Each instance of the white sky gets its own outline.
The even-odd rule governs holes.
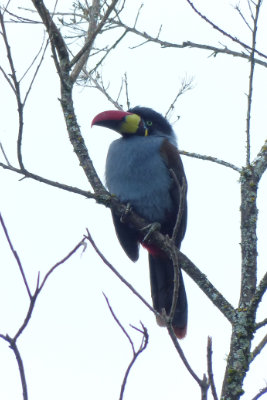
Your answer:
[[[139,346],[139,336],[128,324],[139,326],[140,319],[148,329],[150,336],[148,348],[140,357],[129,376],[124,399],[129,400],[137,399],[170,400],[178,398],[199,399],[199,389],[181,363],[165,330],[157,326],[153,315],[140,302],[102,263],[89,245],[84,254],[78,253],[51,276],[38,300],[30,323],[18,342],[24,362],[30,399],[48,400],[93,399],[118,399],[123,376],[131,358],[131,347],[111,317],[102,292],[107,295],[115,313]],[[161,49],[155,44],[146,45],[133,50],[128,48],[142,41],[130,35],[105,62],[102,69],[104,82],[110,83],[110,91],[115,97],[119,89],[121,76],[127,71],[131,105],[145,105],[165,114],[185,76],[194,77],[194,89],[179,99],[173,118],[181,116],[175,127],[180,149],[218,157],[241,166],[245,158],[246,94],[248,90],[249,65],[246,61],[226,56],[209,57],[211,52],[189,49]],[[20,182],[20,177],[11,172],[0,170],[1,191],[0,208],[14,245],[20,257],[32,290],[35,286],[38,270],[42,278],[49,268],[66,255],[80,240],[88,227],[95,241],[107,258],[149,302],[150,292],[147,257],[145,250],[135,265],[127,258],[117,242],[109,211],[89,200],[27,179]],[[233,305],[237,305],[240,283],[239,183],[237,173],[218,165],[183,157],[189,184],[189,221],[182,250],[208,277]],[[29,170],[54,180],[88,190],[88,185],[69,142],[60,108],[58,79],[49,52],[26,106],[23,145],[24,163]],[[189,303],[189,323],[187,337],[180,343],[191,365],[201,378],[206,371],[206,350],[207,336],[213,337],[213,361],[215,380],[220,392],[230,335],[230,325],[192,281],[184,273]],[[233,49],[239,49],[202,22],[184,1],[165,0],[164,5],[147,0],[137,27],[155,36],[162,23],[162,39],[179,43],[187,40],[214,45],[221,43]],[[0,333],[13,335],[24,320],[28,305],[27,293],[2,231],[0,233]],[[98,172],[102,178],[109,143],[117,137],[113,132],[98,128],[90,129],[91,120],[97,113],[114,107],[94,89],[78,87],[75,91],[75,107],[81,129]],[[39,48],[42,38],[42,31],[39,26],[11,24],[8,28],[18,75],[22,74]],[[16,165],[17,114],[14,97],[1,75],[0,82],[0,139],[11,162]],[[249,32],[233,7],[234,3],[227,0],[196,0],[196,5],[219,25],[244,41],[249,40]],[[266,80],[264,67],[256,66],[252,124],[252,158],[266,139]],[[0,340],[0,400],[16,400],[22,398],[18,372],[14,356],[6,343]],[[259,213],[259,278],[266,270],[266,212],[267,184],[266,173],[261,182],[258,201]],[[244,400],[250,400],[266,382],[266,348],[255,362],[246,380]],[[263,3],[259,29],[259,49],[266,53],[266,3]],[[138,2],[126,8],[125,20],[134,21]],[[60,1],[58,8],[71,6],[72,1]],[[1,65],[6,65],[5,52],[1,46]],[[258,320],[267,317],[262,303]],[[265,333],[264,328],[256,336],[255,345]],[[24,7],[31,7],[31,1],[26,1]],[[240,5],[245,7],[247,1],[240,1]],[[14,6],[22,3],[13,0]],[[102,44],[107,36],[100,39]]]

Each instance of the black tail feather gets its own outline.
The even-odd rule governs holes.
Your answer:
[[[151,294],[154,308],[161,314],[163,307],[168,315],[172,306],[173,288],[173,283],[174,275],[172,262],[166,257],[162,256],[156,257],[149,255],[150,276],[151,288]],[[187,303],[187,299],[182,274],[180,270],[179,275],[179,287],[177,303],[172,325],[174,329],[176,336],[180,338],[184,337],[186,333],[188,308]],[[162,320],[157,322],[162,326]]]

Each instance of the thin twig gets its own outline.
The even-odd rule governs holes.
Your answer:
[[[123,107],[115,100],[110,96],[103,84],[103,82],[100,84],[98,80],[92,77],[90,79],[93,83],[95,85],[94,87],[100,91],[100,92],[104,94],[107,99],[119,110],[123,110]]]
[[[14,86],[15,95],[17,103],[19,120],[18,136],[17,143],[17,152],[19,164],[21,169],[25,170],[22,158],[22,151],[21,147],[22,145],[23,123],[23,104],[21,98],[20,88],[20,84],[17,78],[16,70],[14,64],[13,58],[11,53],[11,49],[9,43],[5,26],[3,15],[0,8],[0,26],[1,24],[3,38],[5,45],[8,60],[11,71],[11,76]]]
[[[128,86],[128,82],[127,73],[124,74],[125,91],[126,99],[127,109],[130,109],[129,91]]]
[[[103,294],[104,296],[110,311],[113,317],[117,324],[120,328],[124,334],[127,338],[131,346],[133,352],[133,356],[135,354],[135,350],[133,342],[130,336],[117,317],[114,312],[107,297],[103,291]]]
[[[192,86],[193,78],[190,78],[188,81],[185,77],[182,82],[177,94],[165,114],[165,118],[168,119],[169,119],[169,115],[173,110],[178,98],[188,91],[192,89]]]
[[[135,29],[140,15],[141,13],[141,11],[144,5],[142,2],[141,4],[137,12],[137,13],[134,24],[134,27]]]
[[[81,50],[75,55],[70,64],[71,69],[77,62],[78,62],[83,55],[84,53],[88,51],[92,45],[97,35],[102,29],[107,21],[109,17],[109,16],[114,9],[119,0],[112,0],[112,1],[101,21],[96,28]]]
[[[7,229],[2,216],[0,212],[0,222],[2,226],[4,232],[8,243],[10,248],[17,263],[21,274],[22,275],[23,281],[30,299],[32,299],[32,295],[27,281],[23,267],[19,256],[16,250],[15,250],[11,240]]]
[[[259,283],[257,287],[254,295],[252,299],[250,307],[253,313],[254,312],[256,311],[258,306],[261,301],[263,296],[267,289],[267,272],[266,272]]]
[[[172,243],[175,247],[177,237],[180,227],[185,208],[187,186],[185,178],[183,178],[182,185],[180,185],[176,175],[174,171],[171,169],[169,169],[176,186],[179,193],[179,198],[178,211],[176,220],[171,239],[170,239]],[[172,324],[173,319],[175,314],[179,291],[179,272],[180,270],[177,252],[171,252],[171,256],[173,267],[174,272],[173,283],[173,292],[171,308],[167,320],[168,320],[168,324]]]
[[[170,168],[170,172],[175,183],[177,185],[177,189],[179,193],[179,199],[178,212],[174,228],[173,229],[171,240],[172,240],[174,244],[176,241],[177,236],[179,232],[180,227],[183,215],[184,215],[187,189],[187,183],[185,177],[183,177],[182,181],[182,185],[180,185],[176,175],[174,171]]]
[[[87,49],[81,56],[77,61],[75,65],[71,74],[71,80],[75,83],[80,73],[85,66],[89,57],[90,57],[90,53],[92,49],[93,44],[92,37],[95,35],[96,38],[95,32],[97,28],[97,24],[98,18],[100,14],[101,4],[100,0],[93,0],[92,5],[88,8],[89,20],[89,24],[85,40],[85,42],[84,46],[87,46],[89,42],[91,44]]]
[[[255,52],[262,57],[267,58],[267,56],[264,54],[255,49],[253,46],[251,47],[237,38],[233,36],[219,27],[219,26],[215,24],[199,11],[190,0],[186,0],[187,2],[196,13],[198,15],[206,22],[214,28],[214,29],[218,31],[223,35],[227,37],[233,41],[234,42],[240,45],[246,49],[250,51],[255,53]],[[258,1],[261,2],[261,0]]]
[[[248,167],[250,164],[250,150],[251,146],[250,139],[251,131],[250,133],[251,121],[251,112],[253,93],[253,85],[255,66],[256,39],[257,33],[258,21],[260,9],[261,4],[262,0],[258,0],[258,2],[255,11],[255,16],[253,21],[254,25],[253,24],[252,40],[252,44],[250,56],[250,69],[249,82],[248,103],[247,107],[246,128],[246,163]]]
[[[123,333],[127,338],[130,344],[132,349],[133,355],[132,359],[125,373],[121,388],[119,400],[122,400],[123,398],[127,380],[131,369],[136,361],[138,357],[146,348],[148,344],[149,336],[147,330],[141,321],[140,323],[142,327],[142,330],[139,329],[131,325],[132,328],[136,330],[142,334],[142,338],[141,343],[138,350],[136,352],[134,345],[134,344],[130,336],[126,330],[123,326],[114,312],[106,295],[103,293],[104,296],[110,311],[115,321],[122,331]]]
[[[8,166],[12,166],[11,165],[8,159],[4,149],[2,143],[0,143],[0,147],[6,162]]]
[[[50,269],[46,274],[41,284],[39,284],[40,279],[40,275],[38,272],[38,275],[36,287],[34,294],[32,295],[27,314],[22,325],[21,326],[18,330],[13,339],[15,342],[22,333],[27,326],[31,318],[37,298],[44,286],[47,280],[54,270],[64,263],[82,246],[84,246],[84,240],[86,239],[82,239],[63,259],[58,262],[52,267]]]
[[[32,173],[28,171],[22,170],[11,165],[7,165],[5,164],[0,162],[0,167],[19,174],[24,176],[24,178],[29,178],[48,185],[54,187],[70,192],[78,194],[86,197],[87,198],[92,198],[100,200],[99,196],[89,191],[86,191],[79,188],[64,184],[59,182],[53,181],[39,175]],[[106,199],[108,202],[108,197]]]
[[[266,346],[267,342],[267,333],[260,342],[255,348],[252,352],[251,355],[251,362],[261,353],[262,349]]]
[[[260,328],[265,326],[266,324],[267,326],[267,318],[264,319],[264,320],[258,323],[257,322],[255,326],[255,330],[261,329]]]
[[[267,167],[267,138],[261,148],[255,159],[252,163],[252,165],[254,168],[255,174],[257,174],[259,180],[265,171],[266,171]]]
[[[263,394],[267,393],[267,386],[265,387],[259,391],[259,393],[250,400],[258,400]]]
[[[126,371],[124,377],[121,387],[120,395],[119,400],[123,400],[124,393],[128,376],[132,367],[136,361],[138,357],[146,348],[148,344],[149,336],[146,328],[142,323],[140,320],[141,327],[142,325],[142,330],[139,329],[133,326],[131,327],[141,333],[143,336],[142,335],[142,340],[139,349],[136,351],[135,351],[134,355]]]
[[[229,49],[225,46],[221,48],[205,44],[197,43],[191,41],[187,41],[180,43],[176,43],[160,40],[159,38],[151,36],[146,32],[140,31],[133,27],[129,27],[120,20],[118,21],[112,20],[113,23],[118,26],[124,28],[127,33],[131,32],[138,36],[144,38],[145,40],[141,45],[152,42],[159,44],[163,48],[174,48],[178,49],[189,48],[194,48],[204,50],[211,51],[214,57],[220,54],[224,54],[249,60],[250,56],[244,52],[239,52]],[[267,62],[259,59],[255,57],[255,63],[263,66],[267,68]],[[267,55],[261,55],[265,58],[267,58]],[[138,45],[134,47],[141,46]]]
[[[207,358],[208,376],[209,382],[214,400],[218,400],[218,398],[215,385],[213,373],[212,362],[212,338],[210,337],[208,337],[207,352]]]
[[[180,282],[180,278],[179,271],[180,273],[179,260],[176,252],[172,252],[172,257],[173,273],[174,271],[173,278],[173,291],[171,308],[168,316],[167,317],[167,325],[172,325],[172,323],[175,313],[178,299]]]
[[[9,77],[9,76],[1,66],[0,65],[0,70],[2,73],[4,77],[10,86],[12,90],[14,93],[15,94],[16,94],[14,85],[13,84],[10,78]]]
[[[85,235],[85,237],[91,244],[95,250],[104,263],[130,290],[145,304],[147,308],[151,311],[158,317],[160,317],[156,310],[154,310],[151,306],[135,289],[115,268],[112,265],[105,257],[96,245],[88,229],[87,230],[87,235]]]
[[[234,7],[242,19],[243,21],[251,32],[252,32],[252,29],[249,23],[242,12],[239,6],[240,5],[237,5]]]
[[[188,361],[176,337],[173,329],[172,326],[167,326],[168,332],[177,351],[182,361],[186,368],[189,373],[198,384],[199,385],[201,389],[202,397],[203,399],[203,392],[206,394],[209,386],[206,379],[205,374],[202,381],[193,370]]]
[[[56,269],[61,265],[65,263],[73,254],[77,252],[77,251],[80,247],[85,246],[85,238],[83,238],[65,257],[59,261],[52,267],[50,269],[46,274],[39,287],[39,292],[42,290],[46,282],[49,277],[54,271]]]
[[[46,44],[45,44],[43,52],[39,62],[35,70],[30,83],[27,91],[24,97],[23,104],[24,106],[26,102],[31,90],[38,73],[41,66],[43,62],[44,58],[49,42],[49,40],[47,40]],[[38,56],[43,46],[43,43],[40,50],[38,53],[29,68],[31,68],[31,67],[35,61],[35,60]],[[27,70],[24,75],[24,77],[27,72]],[[22,76],[21,81],[23,78]]]

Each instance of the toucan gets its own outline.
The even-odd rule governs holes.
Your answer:
[[[150,108],[137,106],[125,112],[118,110],[104,111],[94,117],[92,125],[109,128],[119,133],[121,137],[111,143],[107,156],[105,173],[107,189],[122,202],[129,205],[140,216],[150,223],[159,223],[161,233],[171,236],[176,222],[180,207],[180,222],[176,238],[176,244],[179,249],[185,234],[187,221],[187,213],[186,192],[181,200],[183,184],[186,180],[183,165],[179,154],[175,135],[172,127],[165,117]],[[148,251],[152,302],[154,309],[161,314],[163,309],[169,314],[172,305],[174,272],[172,261],[159,249],[148,242],[142,243],[142,235],[134,228],[124,223],[122,219],[113,213],[112,217],[119,242],[130,259],[135,262],[139,256],[139,247],[140,241]],[[172,324],[176,337],[183,338],[186,334],[188,309],[185,288],[181,271],[179,269],[179,286],[177,302]],[[164,325],[161,318],[157,318],[158,325]]]

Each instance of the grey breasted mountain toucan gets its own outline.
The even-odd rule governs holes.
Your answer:
[[[182,162],[177,147],[175,135],[169,122],[160,114],[149,108],[141,107],[133,107],[128,112],[120,111],[106,111],[99,114],[93,119],[92,124],[109,128],[121,134],[121,138],[111,143],[108,153],[106,164],[106,183],[110,192],[118,197],[121,202],[130,204],[135,212],[149,222],[158,222],[162,225],[160,231],[171,236],[178,215],[180,196],[180,187],[186,179]],[[151,245],[143,244],[149,252],[149,257],[151,292],[154,307],[160,314],[164,307],[168,315],[171,309],[173,290],[173,267],[172,263],[161,250]],[[113,214],[113,220],[118,238],[122,247],[132,261],[137,261],[139,254],[139,244],[141,240],[140,233],[120,221],[120,218]],[[177,338],[185,337],[187,326],[187,300],[181,270],[179,276],[179,290],[177,304],[172,324]],[[179,249],[186,230],[187,216],[187,210],[186,199],[183,203],[181,222],[175,243]],[[173,178],[174,173],[178,181]]]

